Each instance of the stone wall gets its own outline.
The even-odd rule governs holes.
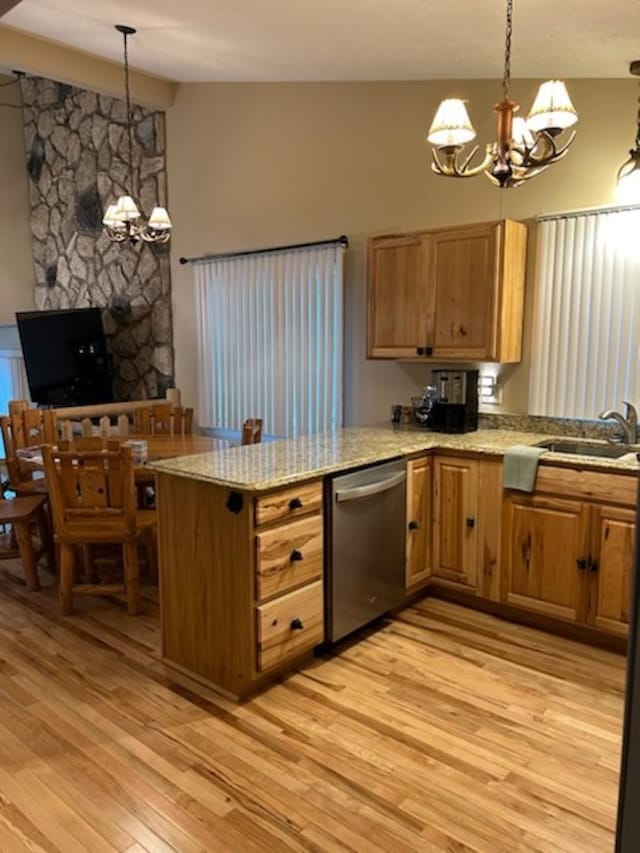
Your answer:
[[[104,233],[101,221],[106,205],[115,201],[119,195],[130,192],[127,161],[126,102],[40,78],[24,78],[21,82],[24,107],[24,125],[30,195],[36,308],[49,309],[95,306],[103,308],[103,321],[113,359],[115,393],[119,399],[142,399],[164,395],[164,390],[173,384],[173,355],[170,268],[168,246],[111,242]],[[165,114],[136,106],[132,107],[134,184],[132,195],[147,218],[155,204],[166,205]]]

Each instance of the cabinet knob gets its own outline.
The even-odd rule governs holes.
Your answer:
[[[413,520],[408,523],[409,530],[415,530],[419,529],[420,526],[418,521],[414,520]]]
[[[428,356],[432,356],[433,354],[433,347],[429,346],[425,347],[425,355]]]
[[[294,550],[293,550],[290,556],[290,561],[293,562],[298,561],[302,561],[303,559],[303,553],[296,549]]]
[[[303,507],[303,504],[301,499],[297,497],[293,498],[289,501],[289,509],[292,510],[299,509]]]
[[[597,560],[594,560],[590,558],[589,559],[587,563],[587,570],[594,573],[598,571],[599,566]]]
[[[304,625],[301,619],[295,617],[290,624],[290,629],[293,631],[300,630],[304,630]]]
[[[416,350],[417,355],[420,356],[424,356],[425,354],[425,348],[423,347],[417,347]]]
[[[578,570],[582,570],[580,571],[586,570],[587,566],[587,562],[586,559],[578,559],[577,558],[576,563]]]
[[[475,518],[470,517],[466,517],[466,526],[469,528],[474,528],[475,526]]]

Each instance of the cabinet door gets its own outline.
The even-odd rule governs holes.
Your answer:
[[[628,631],[631,579],[634,554],[635,514],[633,510],[611,507],[597,507],[593,513],[594,519],[593,523],[597,539],[595,563],[591,565],[596,582],[595,591],[595,605],[593,615],[593,623],[597,628],[621,635],[626,636]]]
[[[368,339],[368,355],[375,357],[411,358],[417,357],[419,348],[424,349],[427,343],[427,319],[430,295],[427,286],[427,267],[426,242],[420,234],[374,239],[369,244]]]
[[[496,355],[496,294],[500,269],[499,256],[499,225],[491,224],[438,232],[430,235],[430,279],[435,292],[435,306],[429,338],[433,343],[433,357],[440,358],[494,359]]]
[[[588,507],[580,502],[550,498],[526,497],[510,493],[505,498],[503,525],[503,599],[507,603],[566,620],[575,621],[583,618],[584,582],[585,571],[579,569],[585,566],[589,550],[588,535]]]
[[[435,459],[434,552],[434,577],[476,589],[477,581],[478,550],[477,545],[478,475],[477,462],[471,460],[442,457]]]
[[[432,458],[426,457],[421,459],[409,460],[407,468],[407,533],[406,556],[406,588],[414,591],[421,583],[426,582],[432,573],[432,510],[433,506],[432,493]]]

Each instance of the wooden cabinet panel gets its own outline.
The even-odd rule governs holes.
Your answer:
[[[525,224],[504,220],[495,222],[372,238],[369,244],[368,357],[516,362],[521,358],[527,230]]]
[[[283,521],[311,513],[316,513],[322,510],[323,502],[323,490],[322,481],[315,481],[301,484],[256,498],[255,503],[255,522],[257,526],[279,521]]]
[[[258,642],[257,657],[257,670],[262,671],[283,663],[322,642],[324,638],[324,618],[323,585],[321,580],[257,607],[257,638]]]
[[[427,281],[427,261],[425,240],[419,234],[371,241],[369,255],[370,272],[369,287],[369,355],[384,357],[416,357],[418,347],[425,347],[427,336],[427,318],[430,308],[430,294]]]
[[[443,457],[435,459],[434,552],[433,577],[465,585],[475,589],[477,585],[477,537],[478,489],[478,465],[476,461]]]
[[[257,580],[257,598],[261,600],[284,593],[295,587],[321,577],[323,572],[323,528],[322,515],[318,514],[266,530],[256,535],[257,556],[256,572]]]
[[[434,358],[491,359],[495,357],[496,329],[495,313],[496,301],[496,285],[499,268],[497,253],[497,225],[487,225],[474,228],[464,228],[433,234],[430,239],[430,284],[435,290],[435,307],[432,336]]]
[[[631,587],[631,577],[634,555],[635,513],[630,510],[608,507],[598,507],[595,512],[594,527],[597,539],[594,558],[596,562],[592,569],[594,575],[595,587],[592,621],[595,626],[606,631],[627,636],[628,629]]]
[[[575,621],[582,617],[581,604],[583,597],[583,574],[578,567],[578,560],[586,560],[588,553],[588,508],[579,502],[557,499],[519,496],[512,493],[505,498],[505,537],[503,551],[503,598],[508,603],[566,620]]]
[[[432,518],[433,510],[432,487],[432,457],[425,457],[421,459],[409,460],[407,467],[407,528],[406,563],[406,589],[413,591],[430,578],[432,573]]]

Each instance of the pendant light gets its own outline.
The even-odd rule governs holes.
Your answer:
[[[616,197],[619,202],[627,204],[640,202],[640,95],[638,99],[637,126],[635,141],[635,147],[629,151],[629,157],[618,170],[617,177],[617,186]],[[636,60],[630,64],[630,73],[640,77],[640,60]]]
[[[133,198],[134,187],[133,166],[133,130],[131,122],[131,112],[128,49],[128,38],[137,32],[134,28],[124,25],[116,25],[115,29],[123,35],[126,109],[126,130],[129,179],[129,193],[119,197],[116,203],[108,206],[102,221],[107,235],[114,242],[130,241],[135,242],[142,240],[148,243],[165,243],[169,241],[172,224],[167,210],[163,207],[154,207],[147,223],[142,220],[141,214]]]
[[[447,99],[440,104],[430,128],[427,139],[433,145],[431,170],[442,176],[462,178],[484,173],[494,185],[502,188],[515,187],[545,170],[548,166],[565,156],[575,137],[575,130],[561,146],[557,144],[557,137],[579,120],[563,82],[556,80],[547,81],[540,86],[528,118],[514,117],[520,105],[509,98],[513,9],[513,0],[507,0],[504,68],[502,88],[504,99],[493,107],[497,115],[497,129],[496,142],[487,144],[485,155],[481,162],[473,165],[478,149],[477,145],[467,154],[463,147],[475,138],[476,134],[462,99]]]

